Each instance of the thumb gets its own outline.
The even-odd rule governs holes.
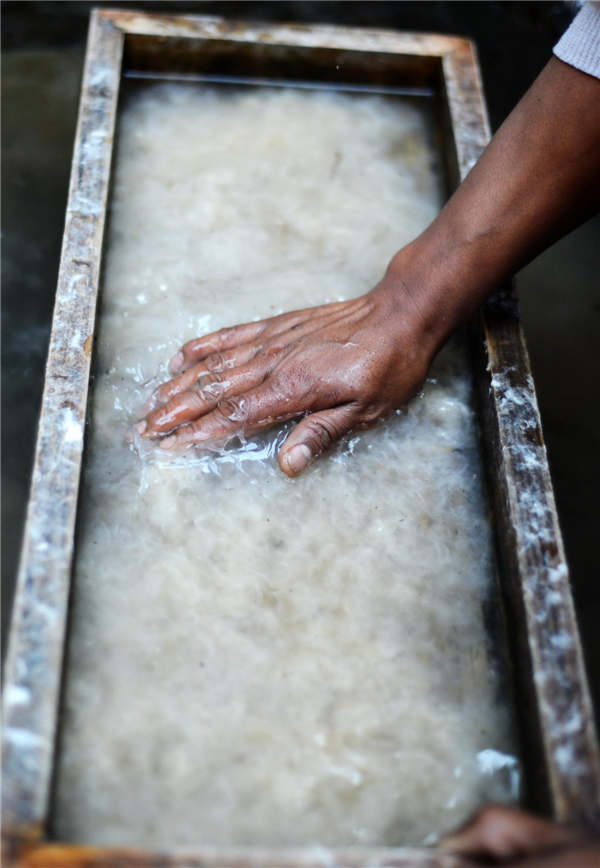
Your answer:
[[[304,470],[324,451],[330,447],[352,428],[355,421],[355,407],[349,404],[310,414],[301,421],[294,429],[281,448],[278,457],[280,467],[288,476],[293,477],[299,474]]]

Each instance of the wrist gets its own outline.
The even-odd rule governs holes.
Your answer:
[[[447,220],[438,226],[436,221],[431,227],[392,258],[382,282],[390,292],[409,297],[418,321],[418,328],[422,338],[434,356],[453,331],[467,319],[496,287],[504,277],[497,266],[498,246],[490,236],[461,237],[449,230]]]
[[[453,328],[446,323],[446,315],[440,309],[437,290],[434,288],[426,258],[415,241],[399,251],[392,259],[382,279],[368,295],[372,297],[384,330],[392,336],[395,343],[404,348],[416,366],[423,368],[423,376]]]
[[[412,321],[412,329],[432,359],[460,321],[460,313],[457,309],[455,288],[459,280],[440,267],[440,260],[448,260],[441,251],[421,236],[394,255],[380,285],[385,292],[389,293],[404,310],[409,310]]]

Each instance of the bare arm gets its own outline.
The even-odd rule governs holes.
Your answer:
[[[176,377],[156,390],[156,408],[137,426],[142,436],[161,439],[163,449],[222,440],[243,428],[247,433],[308,413],[291,432],[278,457],[282,470],[293,477],[349,430],[370,423],[405,403],[418,390],[438,349],[452,332],[499,284],[553,241],[592,215],[600,205],[600,82],[553,57],[493,139],[479,161],[428,229],[395,255],[379,285],[358,299],[312,308],[215,332],[187,343],[170,363]]]
[[[600,206],[600,81],[558,60],[553,58],[498,131],[476,165],[429,228],[410,247],[427,274],[428,286],[424,291],[422,303],[429,317],[438,321],[431,327],[437,330],[441,327],[443,337],[481,303],[495,288],[549,245],[594,214]],[[390,264],[394,272],[402,268],[404,250]],[[448,322],[447,328],[439,322],[440,313]]]
[[[468,859],[468,864],[474,866],[494,864],[512,868],[593,868],[599,864],[600,842],[592,831],[549,821],[513,807],[496,805],[483,808],[460,830],[439,842],[440,849]]]

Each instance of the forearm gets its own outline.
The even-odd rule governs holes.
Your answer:
[[[435,348],[500,284],[552,242],[592,215],[600,205],[600,81],[556,59],[552,59],[491,141],[484,154],[429,228],[391,261],[385,283],[397,281],[412,294]]]

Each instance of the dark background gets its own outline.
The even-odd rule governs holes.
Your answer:
[[[4,647],[28,489],[61,242],[81,72],[89,13],[93,5],[202,13],[257,20],[335,23],[466,35],[477,42],[492,128],[496,129],[550,57],[552,47],[577,11],[575,4],[551,2],[504,3],[500,2],[248,2],[122,3],[55,2],[3,2],[2,203],[3,360],[2,495],[2,619]],[[600,572],[597,562],[600,423],[598,349],[600,345],[600,218],[596,217],[539,257],[517,276],[524,324],[530,350],[588,666],[597,712],[600,708]]]

